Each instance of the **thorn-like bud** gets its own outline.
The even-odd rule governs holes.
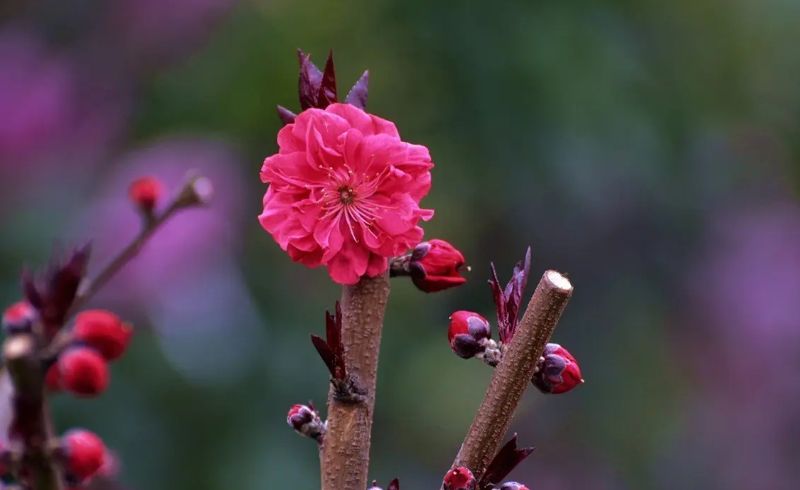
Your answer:
[[[287,422],[295,431],[301,435],[317,440],[317,442],[321,442],[326,429],[326,423],[321,420],[317,411],[310,406],[299,404],[292,406],[287,415]]]
[[[85,430],[76,429],[66,432],[62,437],[62,445],[65,452],[66,460],[66,469],[68,473],[76,478],[80,481],[84,481],[92,477],[103,467],[107,450],[101,438],[92,432]]]
[[[59,372],[61,380],[61,387],[65,390],[78,397],[95,397],[105,391],[109,383],[110,375],[107,362],[96,350],[83,346],[75,346],[69,348],[60,355],[58,360]]]
[[[72,333],[74,339],[81,341],[98,351],[107,361],[113,361],[118,359],[124,354],[133,332],[131,325],[123,322],[119,317],[109,311],[101,310],[86,310],[77,315]]]
[[[460,271],[465,267],[465,259],[461,252],[449,243],[439,238],[420,243],[413,251],[408,265],[410,277],[417,288],[427,293],[436,292],[462,285],[467,279],[460,275]]]
[[[527,486],[517,482],[505,482],[500,486],[495,488],[495,490],[529,490]]]
[[[128,189],[128,196],[135,208],[147,216],[151,216],[155,208],[163,194],[163,184],[157,179],[150,176],[146,176],[135,180],[130,185]]]
[[[442,486],[444,490],[475,490],[476,486],[476,480],[472,473],[468,468],[459,466],[448,471],[443,480]]]
[[[577,362],[573,356],[565,349],[558,344],[550,343],[546,345],[543,355],[540,359],[533,377],[532,382],[542,393],[549,394],[558,394],[567,392],[584,382]]]
[[[12,334],[30,331],[38,316],[36,309],[31,306],[28,302],[23,300],[13,304],[4,311],[2,318],[2,327],[7,334]]]
[[[450,317],[450,323],[448,331],[448,336],[451,348],[458,356],[467,359],[471,358],[484,352],[491,339],[491,331],[489,323],[485,318],[476,313],[464,310],[453,313]]]

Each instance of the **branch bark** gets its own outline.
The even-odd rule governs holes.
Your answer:
[[[356,401],[339,400],[335,395],[333,386],[329,393],[327,427],[321,452],[321,466],[322,490],[364,490],[368,485],[368,472],[379,350],[385,311],[390,290],[389,271],[385,274],[372,278],[364,277],[355,286],[344,286],[342,298],[343,321],[342,340],[346,350],[345,359],[348,373],[359,388],[360,398]]]
[[[53,451],[55,438],[44,391],[44,371],[39,354],[40,346],[35,334],[17,334],[6,339],[2,347],[3,358],[14,387],[12,398],[13,416],[9,432],[9,440],[11,447],[20,451],[22,456],[15,466],[33,469],[30,473],[17,475],[28,488],[39,490],[63,490],[61,467]]]
[[[477,478],[481,476],[496,453],[525,390],[530,383],[538,360],[541,356],[572,293],[573,289],[568,279],[558,272],[550,270],[545,272],[524,314],[511,343],[507,345],[502,358],[494,372],[484,399],[474,421],[467,434],[453,465],[468,467]]]

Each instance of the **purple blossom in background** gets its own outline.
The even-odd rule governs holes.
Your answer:
[[[0,171],[5,171],[12,167],[19,171],[53,147],[63,136],[63,129],[69,122],[75,109],[70,101],[74,88],[74,74],[69,64],[49,51],[43,42],[21,28],[7,28],[0,31],[0,106],[2,113],[0,120]]]
[[[190,53],[212,33],[226,14],[230,12],[239,0],[115,0],[111,9],[109,28],[114,34],[111,38],[115,40],[119,38],[129,52],[136,57],[144,57],[149,63],[163,64]]]
[[[687,460],[705,461],[716,469],[710,476],[715,486],[733,490],[789,490],[798,488],[800,473],[796,461],[799,448],[792,445],[800,420],[800,386],[790,381],[800,377],[800,206],[790,199],[766,203],[745,202],[740,207],[723,211],[711,219],[705,250],[688,279],[690,296],[697,299],[692,316],[699,320],[695,330],[702,342],[696,340],[687,350],[692,359],[698,392],[691,400],[688,432],[681,447]]]
[[[209,141],[184,139],[163,141],[135,151],[124,157],[114,167],[119,170],[107,179],[98,198],[90,202],[78,225],[77,236],[94,238],[94,270],[107,262],[139,232],[139,219],[127,197],[127,187],[135,178],[150,175],[160,179],[173,195],[184,179],[187,171],[192,170],[210,178],[214,184],[214,197],[209,207],[182,211],[156,234],[138,256],[98,296],[94,303],[147,320],[156,330],[168,357],[179,371],[196,380],[230,382],[230,377],[239,375],[251,359],[245,354],[258,348],[252,337],[259,334],[252,329],[259,322],[237,261],[243,235],[243,217],[249,216],[245,208],[246,196],[238,158],[225,144]],[[202,352],[214,351],[214,363],[207,363]]]

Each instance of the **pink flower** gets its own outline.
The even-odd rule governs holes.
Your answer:
[[[393,123],[369,114],[351,105],[335,103],[324,109],[308,109],[297,116],[295,122],[284,127],[278,134],[279,153],[266,159],[261,171],[261,180],[270,185],[263,199],[264,211],[259,217],[261,225],[294,260],[310,267],[326,266],[332,279],[339,284],[355,284],[362,275],[375,276],[387,271],[387,257],[402,255],[421,241],[424,232],[418,225],[419,220],[430,220],[434,211],[419,208],[419,202],[430,191],[432,162],[427,147],[402,142]]]

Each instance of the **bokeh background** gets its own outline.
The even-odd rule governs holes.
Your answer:
[[[0,9],[0,298],[5,305],[18,299],[20,267],[45,263],[53,245],[95,241],[94,272],[136,233],[137,220],[126,199],[127,183],[139,175],[153,174],[175,188],[186,171],[195,168],[214,179],[218,196],[210,210],[191,210],[175,219],[93,303],[133,319],[140,330],[127,357],[114,366],[111,391],[93,402],[59,397],[55,410],[59,427],[84,426],[99,433],[121,458],[120,482],[133,490],[319,488],[317,450],[286,427],[285,414],[291,403],[325,399],[328,378],[307,337],[324,329],[324,313],[341,293],[324,272],[294,265],[257,223],[264,187],[257,175],[264,157],[276,151],[276,103],[297,110],[297,47],[321,63],[329,47],[335,49],[341,93],[367,68],[371,69],[370,111],[396,122],[405,140],[428,145],[435,160],[433,192],[422,203],[437,211],[425,234],[457,243],[473,267],[466,286],[430,296],[399,280],[392,290],[381,356],[371,475],[384,484],[399,475],[404,489],[436,488],[459,446],[492,374],[484,365],[454,357],[446,341],[447,318],[453,310],[470,309],[494,318],[487,278],[494,260],[504,281],[529,244],[534,256],[528,295],[545,268],[568,271],[577,289],[554,338],[578,357],[587,383],[568,395],[547,397],[527,392],[511,428],[538,451],[511,476],[534,488],[790,490],[800,488],[800,179],[800,3],[789,0],[425,1],[237,0],[1,0]]]

